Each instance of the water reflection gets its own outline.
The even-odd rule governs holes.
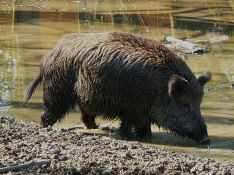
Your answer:
[[[20,23],[27,23],[31,22],[36,19],[40,19],[40,12],[34,11],[15,11],[14,16],[14,22],[15,24]]]
[[[134,33],[162,41],[165,33],[177,38],[188,39],[199,44],[199,46],[203,47],[209,44],[209,49],[205,54],[196,56],[192,55],[187,55],[185,59],[197,76],[201,75],[207,68],[213,72],[213,79],[208,85],[209,90],[205,95],[204,101],[202,105],[202,113],[207,122],[209,135],[211,136],[212,148],[210,156],[234,160],[233,156],[234,124],[234,90],[229,87],[233,84],[234,68],[234,55],[233,51],[234,45],[234,29],[233,25],[234,13],[234,6],[232,1],[206,1],[209,3],[197,3],[197,1],[115,1],[108,0],[102,1],[80,1],[75,2],[68,0],[55,3],[48,1],[39,1],[41,2],[23,0],[16,2],[15,6],[7,5],[6,1],[0,1],[0,96],[0,114],[6,114],[14,116],[17,120],[33,121],[40,122],[40,116],[43,110],[42,99],[42,87],[38,88],[28,104],[26,106],[22,105],[24,95],[24,91],[29,83],[36,75],[39,70],[39,66],[42,56],[48,52],[64,34],[76,32],[83,33],[87,33],[113,31],[122,31]],[[207,152],[207,149],[198,146],[194,143],[182,138],[175,137],[160,130],[155,126],[153,126],[153,142],[146,144],[153,144],[160,147],[164,145],[173,150],[180,151],[197,152]],[[56,125],[55,127],[70,127],[76,125],[83,125],[80,120],[80,116],[79,112],[72,111],[62,123]],[[223,35],[227,35],[230,39],[213,44],[210,44],[210,38]],[[100,130],[79,130],[85,132],[110,135]],[[99,124],[107,123],[108,121],[97,120]],[[118,122],[114,123],[118,127]]]
[[[0,94],[1,98],[1,105],[4,106],[8,106],[10,102],[11,102],[13,97],[12,98],[13,92],[12,92],[16,84],[15,79],[16,81],[16,71],[17,65],[16,58],[12,56],[9,55],[9,53],[5,52],[2,50],[0,50],[0,58],[1,56],[0,64],[3,69],[3,71],[1,71],[0,77],[2,81],[0,86],[1,88]]]

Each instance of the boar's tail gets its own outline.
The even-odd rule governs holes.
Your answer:
[[[42,80],[40,73],[37,75],[37,76],[27,89],[25,93],[25,94],[24,104],[28,103],[27,102],[31,97],[33,93],[37,86]]]

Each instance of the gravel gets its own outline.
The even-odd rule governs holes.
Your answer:
[[[51,160],[51,164],[40,165],[34,166],[10,173],[15,174],[98,174],[112,175],[119,174],[167,174],[174,175],[185,174],[234,175],[234,163],[225,161],[221,162],[218,162],[212,159],[195,157],[184,153],[177,153],[163,149],[159,149],[152,146],[143,145],[138,142],[133,142],[117,141],[104,136],[96,135],[87,135],[73,131],[59,130],[54,130],[50,128],[44,128],[34,123],[28,124],[22,121],[20,122],[15,122],[14,120],[4,116],[0,116],[0,168],[27,163],[32,161],[45,160]]]

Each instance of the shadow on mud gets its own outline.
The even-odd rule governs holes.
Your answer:
[[[136,138],[134,137],[130,139],[127,139],[120,136],[116,131],[112,132],[108,131],[100,131],[100,129],[95,129],[93,133],[86,129],[82,131],[81,132],[87,135],[98,135],[107,136],[113,139],[119,140],[122,141],[128,141],[133,142],[137,141],[145,144],[156,145],[168,146],[185,147],[194,147],[202,149],[215,148],[230,150],[234,150],[234,137],[224,137],[210,136],[211,143],[208,145],[198,143],[195,141],[188,138],[184,138],[179,136],[175,136],[171,134],[162,132],[153,132],[153,134],[151,138]]]

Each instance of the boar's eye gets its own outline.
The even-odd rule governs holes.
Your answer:
[[[183,103],[183,109],[185,112],[189,112],[191,110],[190,105],[189,103],[185,103],[184,105]]]

